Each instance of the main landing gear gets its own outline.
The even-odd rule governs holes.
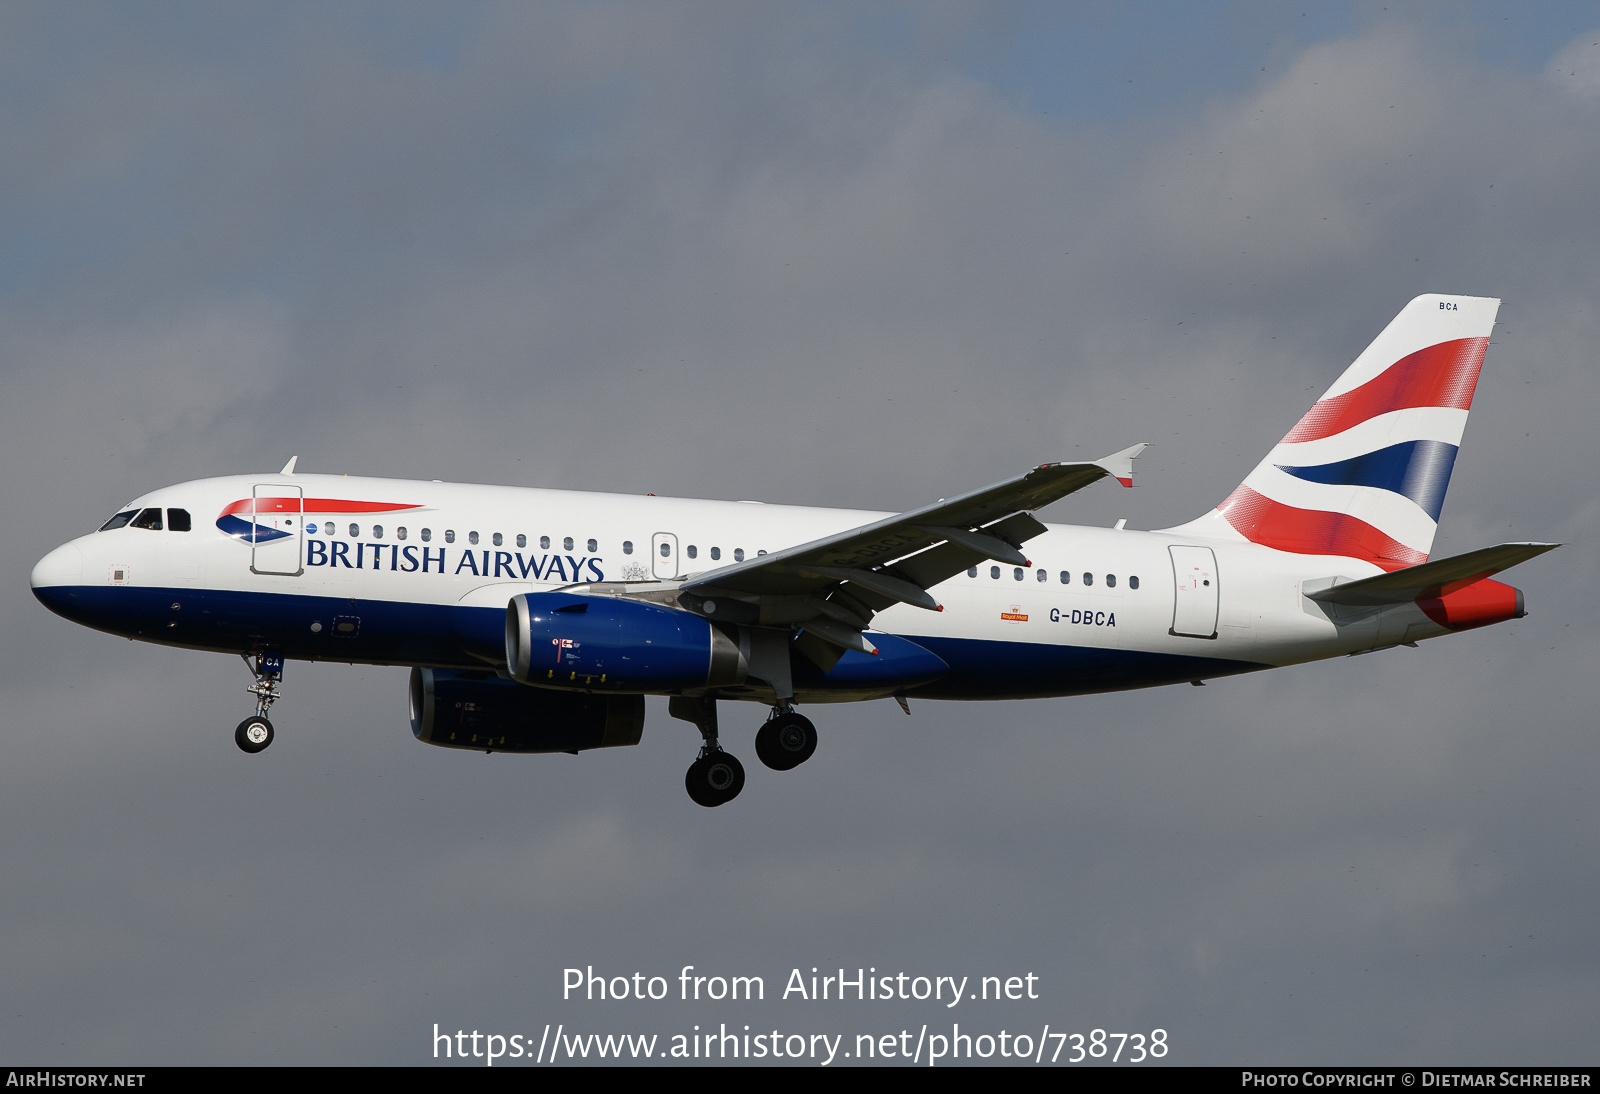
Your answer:
[[[745,773],[741,762],[721,748],[718,738],[716,699],[674,697],[669,700],[669,712],[672,717],[695,724],[700,731],[704,742],[697,758],[685,775],[685,785],[691,799],[702,806],[711,807],[722,805],[736,797],[744,787]],[[793,769],[811,757],[817,746],[817,733],[810,720],[794,711],[791,704],[784,702],[774,707],[768,720],[756,736],[756,754],[767,767],[781,771]]]
[[[745,780],[743,765],[738,759],[722,749],[718,740],[716,699],[674,697],[669,700],[669,712],[672,717],[694,723],[700,731],[704,742],[697,759],[690,765],[685,777],[686,789],[693,802],[706,807],[719,806],[734,799],[743,788]]]
[[[255,683],[247,690],[257,697],[256,714],[239,723],[234,735],[236,744],[242,751],[252,754],[261,752],[271,744],[275,736],[272,724],[268,719],[267,714],[274,702],[281,698],[280,683],[283,677],[284,659],[282,655],[274,652],[263,652],[257,655],[253,665],[249,654],[241,655],[255,679]]]
[[[816,730],[810,720],[799,714],[786,704],[774,708],[768,720],[757,733],[755,743],[758,758],[768,767],[780,771],[793,769],[811,757],[817,746],[818,738]]]

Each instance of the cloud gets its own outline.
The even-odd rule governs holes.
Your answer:
[[[1552,58],[1545,72],[1547,79],[1564,93],[1584,102],[1600,101],[1600,30],[1582,33],[1573,39]]]
[[[950,965],[956,973],[1039,969],[1061,1014],[1182,1030],[1196,1060],[1510,1056],[1587,1046],[1595,843],[1587,812],[1595,616],[1592,391],[1595,136],[1545,76],[1495,68],[1399,20],[1294,51],[1255,84],[1129,127],[1051,122],[942,58],[981,17],[934,11],[913,59],[838,9],[560,5],[406,10],[389,17],[253,8],[166,23],[110,13],[92,32],[43,8],[14,15],[0,125],[8,140],[0,285],[7,507],[5,852],[0,965],[29,1007],[8,1012],[12,1040],[35,1059],[386,1061],[418,1059],[430,1024],[543,1022],[567,966],[738,968],[780,978],[802,964]],[[242,758],[227,737],[249,703],[232,659],[133,645],[46,617],[23,585],[32,560],[157,484],[301,461],[301,469],[888,508],[909,507],[1052,458],[1090,457],[1147,439],[1136,491],[1099,486],[1057,507],[1052,519],[1165,527],[1216,504],[1408,299],[1427,290],[1502,295],[1506,302],[1445,510],[1440,549],[1550,536],[1573,544],[1522,569],[1530,619],[1405,650],[1181,689],[1025,703],[840,706],[814,711],[824,743],[802,771],[752,770],[744,796],[723,811],[695,810],[678,785],[697,738],[654,702],[641,746],[578,757],[459,756],[409,740],[401,670],[292,664],[273,750]],[[728,746],[748,759],[758,708],[725,713]],[[1419,1015],[1372,1032],[1374,1012]]]

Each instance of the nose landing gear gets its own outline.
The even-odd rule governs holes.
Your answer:
[[[242,751],[251,754],[260,753],[272,743],[276,733],[266,715],[271,707],[282,695],[279,685],[283,677],[284,657],[276,652],[263,652],[257,655],[252,665],[249,653],[241,655],[256,681],[247,690],[257,697],[256,714],[240,723],[235,732],[235,742]]]

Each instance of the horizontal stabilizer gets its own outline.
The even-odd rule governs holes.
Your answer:
[[[1360,606],[1379,606],[1405,603],[1424,598],[1439,598],[1560,546],[1552,543],[1506,543],[1487,548],[1305,593],[1308,598],[1321,602]]]

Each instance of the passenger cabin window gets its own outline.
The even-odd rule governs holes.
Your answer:
[[[478,544],[479,540],[479,534],[475,531],[469,531],[468,536],[468,540],[469,544],[474,545]]]
[[[967,573],[970,578],[977,578],[977,566],[968,567]]]
[[[710,556],[712,560],[720,560],[721,556],[721,551],[720,547],[712,547],[710,550]]]
[[[162,513],[159,508],[145,508],[132,522],[132,527],[153,530],[159,530],[163,529]]]
[[[1086,586],[1092,586],[1094,582],[1094,578],[1092,573],[1086,572],[1083,575],[1083,584]]]
[[[735,561],[743,562],[745,556],[742,548],[736,548],[734,551],[734,557]]]
[[[396,539],[403,541],[407,539],[407,529],[403,526],[401,526],[396,528]]]
[[[444,533],[444,539],[446,543],[453,543],[455,540],[455,533],[453,529],[447,529]]]
[[[1130,576],[1129,581],[1129,588],[1136,591],[1139,587],[1139,578],[1136,576]]]
[[[587,540],[586,547],[588,553],[592,554],[597,553],[598,548],[596,539],[591,538]]]
[[[547,536],[540,536],[540,550],[548,550],[550,546],[550,538]]]
[[[1014,579],[1020,582],[1023,578],[1023,568],[1019,567],[1014,568]]]
[[[1105,580],[1107,587],[1114,588],[1117,582],[1116,576],[1113,574],[1107,574]]]
[[[430,542],[432,535],[431,529],[425,527],[421,529],[420,537],[423,542]]]
[[[669,543],[665,542],[660,544],[660,555],[664,558],[669,557],[671,552]]]
[[[380,525],[374,525],[372,531],[373,538],[380,539],[383,537],[383,527]]]
[[[1064,585],[1070,584],[1070,573],[1067,571],[1061,571],[1059,576],[1060,583]]]
[[[116,514],[99,529],[101,531],[112,530],[124,527],[138,514],[139,510],[129,510]]]
[[[527,544],[527,538],[525,534],[518,534],[516,538],[516,544],[518,548],[525,548]]]
[[[693,559],[697,557],[697,545],[688,545],[686,548],[686,554],[688,558]]]
[[[624,555],[631,555],[633,552],[633,545],[632,541],[624,541],[622,547]]]
[[[492,535],[492,544],[497,547],[503,545],[503,535],[497,532]]]
[[[191,517],[187,510],[179,508],[167,508],[167,520],[168,530],[179,532],[187,532],[191,530]]]
[[[574,542],[572,537],[566,537],[563,541],[563,549],[569,551],[573,550]]]
[[[990,569],[990,573],[991,579],[998,579],[1000,576],[1000,567],[996,566],[992,566]]]
[[[349,525],[348,533],[351,538],[359,538],[360,534],[359,525],[353,523]]]
[[[1041,568],[1037,572],[1037,581],[1042,583],[1048,580],[1048,573]]]

